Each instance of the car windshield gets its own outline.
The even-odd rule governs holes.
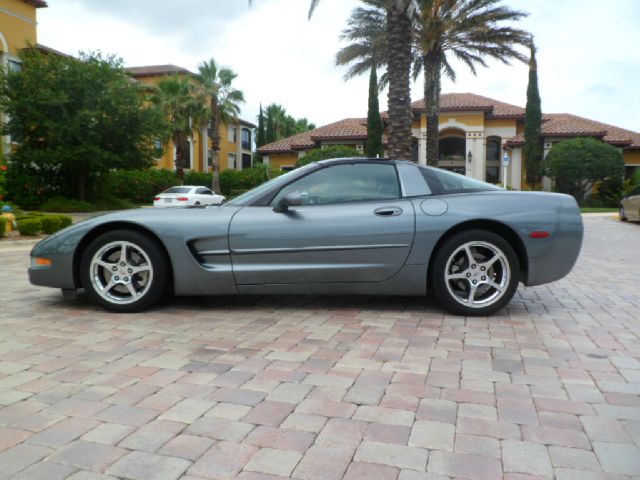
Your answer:
[[[163,192],[163,193],[168,194],[182,194],[189,193],[191,189],[192,188],[184,187],[172,187]]]
[[[437,168],[425,167],[420,167],[420,171],[427,182],[434,195],[461,193],[473,191],[502,190],[502,188],[470,177],[445,170]]]
[[[239,196],[227,203],[227,205],[244,206],[249,204],[258,199],[273,187],[282,186],[284,185],[304,172],[314,169],[316,166],[315,162],[291,171],[270,180]]]

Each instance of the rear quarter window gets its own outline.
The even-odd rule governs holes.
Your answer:
[[[180,187],[172,187],[163,192],[163,193],[174,194],[185,194],[190,192],[192,188]]]
[[[421,172],[434,195],[450,194],[480,191],[497,191],[502,190],[501,188],[479,180],[445,170],[429,167],[420,167]]]

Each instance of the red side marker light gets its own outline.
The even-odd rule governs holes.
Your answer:
[[[537,239],[548,238],[550,235],[551,234],[547,231],[534,231],[529,234],[529,236],[532,238]]]

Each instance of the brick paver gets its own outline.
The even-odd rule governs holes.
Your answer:
[[[94,307],[86,299],[64,300],[55,290],[34,288],[27,282],[28,248],[4,241],[0,244],[0,478],[70,480],[127,478],[242,479],[385,479],[396,480],[507,479],[639,479],[640,467],[640,225],[624,224],[607,217],[587,217],[585,242],[580,260],[570,276],[551,285],[521,289],[506,310],[490,318],[465,318],[448,315],[439,306],[419,298],[233,297],[174,299],[149,312],[130,315],[109,314]]]

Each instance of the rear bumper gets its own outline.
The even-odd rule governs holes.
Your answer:
[[[583,237],[583,225],[581,213],[574,198],[566,196],[558,210],[558,222],[557,227],[552,237],[549,247],[543,255],[528,258],[528,264],[527,275],[524,283],[528,286],[534,286],[549,283],[560,279],[569,274],[576,262],[581,249]]]

